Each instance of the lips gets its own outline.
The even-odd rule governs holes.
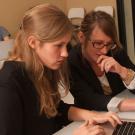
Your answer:
[[[61,64],[66,60],[60,60],[56,62],[59,64]]]

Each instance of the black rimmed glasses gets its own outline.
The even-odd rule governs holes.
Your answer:
[[[101,49],[105,47],[105,46],[110,50],[111,48],[111,50],[115,48],[116,48],[116,43],[112,41],[110,42],[105,42],[101,40],[90,40],[89,38],[89,40],[92,44],[94,48],[99,49]]]

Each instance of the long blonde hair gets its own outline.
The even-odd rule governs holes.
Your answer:
[[[43,42],[51,42],[56,41],[67,34],[72,32],[72,26],[66,15],[58,8],[56,6],[48,4],[42,4],[32,8],[26,12],[22,20],[21,27],[21,28],[16,37],[15,41],[15,45],[13,50],[9,58],[11,60],[16,60],[20,59],[25,63],[25,67],[27,72],[29,76],[36,88],[39,96],[40,108],[40,112],[46,114],[46,116],[51,117],[55,116],[57,113],[57,107],[60,101],[60,94],[58,89],[61,84],[63,88],[64,86],[65,92],[69,89],[69,83],[66,62],[64,63],[60,69],[56,70],[52,70],[44,66],[40,61],[38,57],[31,47],[28,44],[27,40],[28,36],[33,35],[42,43]]]

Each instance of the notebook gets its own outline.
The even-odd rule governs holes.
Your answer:
[[[135,112],[119,112],[118,114],[121,119],[123,120],[123,124],[121,125],[117,125],[117,126],[114,130],[112,135],[135,135]],[[135,98],[135,95],[131,93],[127,90],[126,90],[120,94],[122,95],[120,96],[127,98]]]

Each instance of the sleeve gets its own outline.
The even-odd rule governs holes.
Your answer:
[[[111,111],[115,112],[119,112],[119,108],[118,107],[119,103],[125,99],[134,99],[135,98],[134,93],[131,93],[132,91],[131,92],[127,89],[118,94],[114,97],[112,98],[108,105],[108,110]]]
[[[66,103],[65,103],[61,100],[59,104],[58,111],[59,115],[57,119],[59,123],[63,126],[69,124],[70,122],[68,119],[68,111],[71,105]]]
[[[123,66],[132,70],[135,72],[135,65],[133,63],[130,59],[126,52],[122,49],[122,50],[119,51],[115,57],[118,62]],[[123,82],[123,83],[125,86],[125,87],[134,91],[135,91],[135,76],[134,78],[128,86]]]
[[[125,67],[133,70],[134,72],[135,70],[135,66],[131,60],[130,59],[126,52],[122,49],[117,53],[116,54],[114,57],[121,65]]]
[[[115,57],[115,58],[121,65],[125,67],[133,70],[134,72],[135,70],[135,66],[130,59],[126,52],[122,49],[122,50],[119,51]],[[113,97],[110,101],[107,106],[108,110],[111,111],[117,112],[119,111],[118,106],[121,101],[125,99],[123,98],[125,97],[121,96],[121,93]],[[133,91],[134,93],[135,91],[135,76],[134,78],[130,83],[128,86],[124,83],[124,80],[123,83],[127,89],[129,89]]]
[[[132,81],[131,81],[129,85],[125,85],[127,84],[123,81],[124,84],[127,89],[134,90],[135,88],[135,74],[134,77]]]
[[[70,65],[70,71],[71,75],[70,80],[70,91],[74,98],[75,104],[78,107],[87,109],[92,110],[100,110],[98,111],[105,110],[106,112],[107,108],[107,105],[111,98],[112,98],[111,96],[107,96],[103,94],[102,93],[100,88],[98,92],[97,92],[96,88],[92,86],[94,85],[92,84],[90,84],[86,78],[84,77],[89,75],[88,74],[88,72],[86,71],[87,73],[87,74],[84,75],[83,72],[81,75],[82,70],[86,70],[84,69],[82,67],[79,71],[75,64],[71,62]],[[91,76],[90,80],[91,78],[91,83],[94,83],[95,83],[92,78]]]
[[[110,111],[115,112],[119,112],[118,106],[121,101],[125,99],[124,97],[119,97],[121,96],[117,95],[111,99],[107,106],[109,112]]]
[[[19,97],[16,91],[16,87],[12,85],[12,83],[15,84],[11,81],[13,80],[10,80],[10,83],[0,83],[0,135],[22,135],[23,133],[22,128],[23,130],[22,122],[23,124],[22,119],[22,109]]]

